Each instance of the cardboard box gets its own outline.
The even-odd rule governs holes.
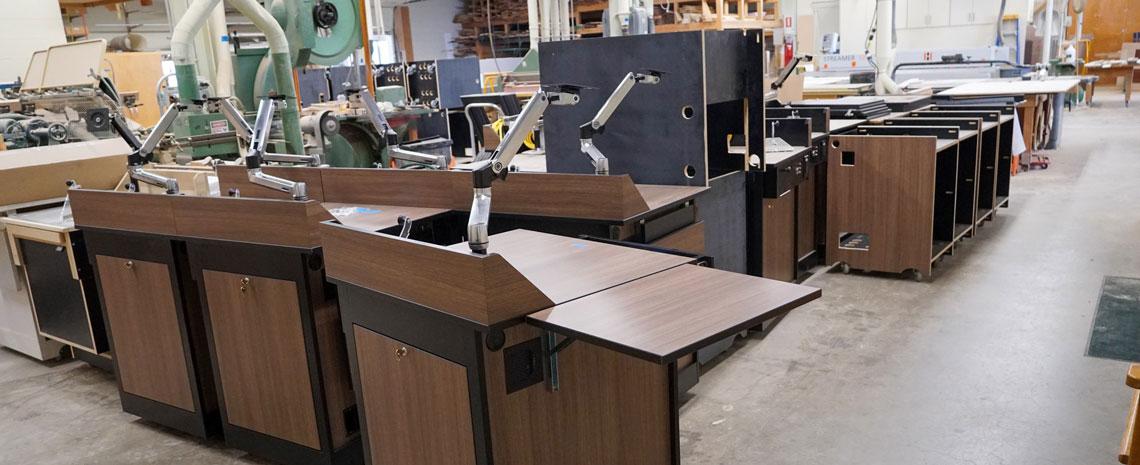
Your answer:
[[[0,153],[0,206],[12,205],[64,197],[67,189],[66,180],[76,180],[83,188],[104,189],[114,189],[126,171],[127,156],[130,152],[129,146],[119,138],[6,151]]]

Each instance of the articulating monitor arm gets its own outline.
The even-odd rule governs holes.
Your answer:
[[[777,79],[771,85],[771,90],[777,90],[781,88],[787,79],[791,77],[796,68],[801,61],[812,62],[814,57],[811,55],[803,55],[801,56],[796,56],[791,63],[788,64],[781,72]]]
[[[580,126],[580,135],[581,151],[590,158],[595,168],[595,173],[599,175],[609,175],[608,159],[602,154],[592,140],[595,135],[603,134],[607,123],[613,114],[636,84],[659,84],[662,73],[658,71],[647,70],[639,73],[630,72],[626,75],[605,102],[592,120]]]
[[[145,140],[140,141],[127,125],[121,116],[117,113],[111,120],[112,126],[131,148],[132,152],[128,157],[129,189],[136,192],[139,190],[138,181],[165,189],[167,194],[179,194],[179,186],[177,180],[145,171],[142,167],[153,159],[153,152],[162,138],[185,107],[174,103],[165,112]]]
[[[252,183],[290,194],[294,200],[307,200],[307,191],[305,183],[292,181],[266,174],[262,170],[262,163],[266,160],[268,139],[272,128],[273,115],[277,105],[275,100],[267,97],[261,101],[255,122],[252,128],[249,151],[245,158],[248,172],[248,178]]]
[[[392,128],[370,92],[364,89],[357,90],[353,89],[346,92],[351,103],[362,106],[365,110],[373,127],[385,140],[387,146],[392,147],[398,145],[398,135]]]
[[[252,138],[253,130],[249,124],[244,118],[242,112],[235,107],[229,98],[219,97],[207,99],[209,110],[221,113],[234,129],[236,133],[239,137],[248,141]]]
[[[473,172],[474,196],[468,223],[468,239],[471,250],[476,253],[486,253],[488,242],[488,226],[491,204],[491,186],[496,179],[505,180],[508,174],[511,161],[517,154],[527,135],[536,126],[543,114],[550,105],[576,105],[580,99],[579,92],[582,87],[569,85],[553,86],[550,90],[539,90],[528,102],[489,159],[472,165],[469,169]]]
[[[210,98],[208,107],[209,111],[221,113],[235,130],[238,137],[252,143],[254,130],[245,119],[241,111],[237,109],[229,98]],[[305,164],[312,166],[318,166],[322,163],[319,155],[304,155],[282,154],[263,152],[261,156],[262,161],[282,163]]]

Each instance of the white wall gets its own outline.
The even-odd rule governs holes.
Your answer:
[[[143,35],[147,41],[145,51],[157,51],[168,50],[171,32],[171,27],[167,18],[165,0],[155,0],[152,6],[142,7],[137,0],[133,0],[124,4],[127,11],[131,12],[124,19],[115,11],[109,10],[103,7],[92,7],[87,9],[87,23],[90,33],[89,38],[100,38],[108,40],[128,33],[125,24],[135,25],[131,32]],[[75,19],[76,24],[81,20]]]
[[[31,56],[35,51],[45,49],[51,46],[65,43],[66,39],[58,3],[53,0],[2,0],[0,7],[0,82],[12,82],[25,73]]]
[[[822,16],[816,19],[815,34],[817,38],[828,32],[839,32],[841,37],[841,51],[845,54],[863,54],[866,36],[873,16],[876,0],[784,0],[782,6],[785,15],[793,11],[798,15],[813,14],[813,5],[818,8],[828,8],[838,4],[839,11],[838,20]],[[902,28],[898,29],[898,49],[910,49],[962,47],[976,47],[992,45],[996,23],[990,22],[983,24],[936,27]],[[1018,14],[1025,20],[1033,0],[1007,0],[1006,14]],[[896,0],[899,4],[896,14],[900,16],[905,15],[908,2],[918,2],[935,4],[964,3],[960,1],[944,0]],[[971,0],[978,10],[992,10],[991,15],[996,17],[1001,0]]]
[[[424,0],[406,4],[409,7],[414,59],[418,61],[445,58],[450,58],[454,56],[451,39],[459,33],[460,29],[459,25],[453,22],[455,16],[460,13],[462,5],[461,0]],[[385,29],[388,34],[393,34],[393,7],[402,3],[387,0],[383,2]]]

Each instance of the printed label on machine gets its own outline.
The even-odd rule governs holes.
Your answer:
[[[210,130],[211,134],[222,134],[226,133],[230,131],[230,127],[228,121],[222,120],[215,120],[210,123]]]

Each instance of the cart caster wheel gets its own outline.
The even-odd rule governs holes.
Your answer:
[[[851,269],[850,265],[849,265],[845,263],[841,264],[841,270],[843,274],[850,274],[851,270]]]
[[[915,282],[923,282],[925,281],[924,276],[921,272],[918,271],[914,271],[912,277],[913,278]]]

